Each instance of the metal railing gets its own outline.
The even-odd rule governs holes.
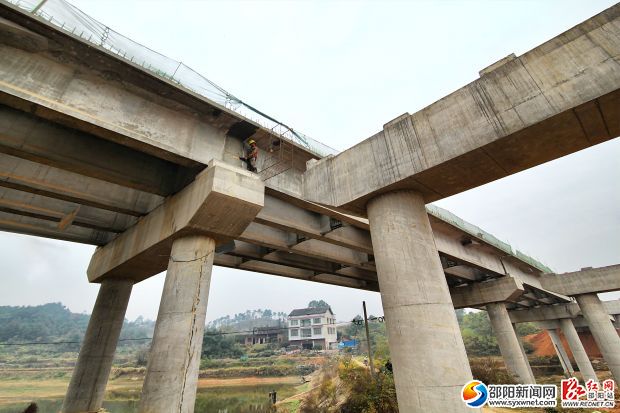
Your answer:
[[[139,66],[157,76],[175,83],[181,87],[200,95],[233,111],[242,116],[251,120],[272,131],[281,137],[296,143],[319,157],[336,154],[338,151],[297,131],[283,123],[251,106],[181,62],[170,58],[130,39],[111,29],[64,0],[0,0],[0,2],[12,4],[30,14],[38,16],[61,29]]]

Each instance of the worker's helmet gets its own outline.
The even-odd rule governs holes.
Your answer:
[[[248,140],[248,144],[251,145],[255,145],[256,143],[253,139],[249,139],[251,140]]]

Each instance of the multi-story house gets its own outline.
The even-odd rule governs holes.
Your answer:
[[[330,307],[312,307],[308,308],[296,309],[289,314],[288,321],[288,335],[290,345],[297,345],[303,348],[312,349],[328,349],[337,348],[337,337],[335,316]]]

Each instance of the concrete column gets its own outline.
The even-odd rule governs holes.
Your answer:
[[[207,236],[194,235],[176,239],[173,244],[152,343],[139,409],[140,413],[166,413],[170,412],[193,413],[196,395],[198,375],[212,267],[214,256],[215,241]]]
[[[527,366],[529,372],[531,377],[535,379],[535,377],[532,369],[528,359],[526,351],[525,351],[521,337],[518,335],[515,323],[512,323],[514,333],[517,338],[517,341],[519,344],[520,349]]]
[[[472,412],[461,400],[461,388],[472,379],[470,368],[448,288],[435,244],[422,195],[412,191],[398,191],[380,195],[369,202],[367,208],[378,278],[386,322],[398,402],[400,411],[409,413],[422,412]]]
[[[95,412],[101,408],[106,387],[132,288],[134,282],[126,280],[107,279],[102,282],[98,294],[89,322],[80,351],[62,407],[62,413]]]
[[[596,374],[575,328],[572,320],[567,318],[559,320],[561,330],[566,339],[584,381],[591,379],[595,381],[598,381]]]
[[[496,337],[500,351],[504,359],[507,368],[510,373],[514,375],[519,382],[525,384],[532,384],[536,382],[530,369],[529,364],[512,324],[504,303],[488,303],[486,307],[494,333]]]
[[[579,295],[575,297],[583,314],[587,321],[591,332],[612,374],[617,381],[620,381],[620,338],[610,319],[608,314],[596,293],[590,294]]]
[[[547,332],[551,340],[563,369],[564,373],[569,377],[574,376],[574,370],[569,358],[566,352],[559,336],[555,329],[548,329]]]

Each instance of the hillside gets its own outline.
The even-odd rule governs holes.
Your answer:
[[[0,306],[0,343],[31,343],[68,342],[66,346],[59,345],[56,349],[63,352],[72,343],[81,342],[87,327],[90,315],[74,313],[60,303],[49,303],[44,305],[32,306]],[[151,337],[154,327],[154,322],[140,317],[134,321],[125,320],[121,333],[121,340]],[[123,345],[131,345],[131,340],[119,343]],[[49,351],[55,351],[50,346]]]

